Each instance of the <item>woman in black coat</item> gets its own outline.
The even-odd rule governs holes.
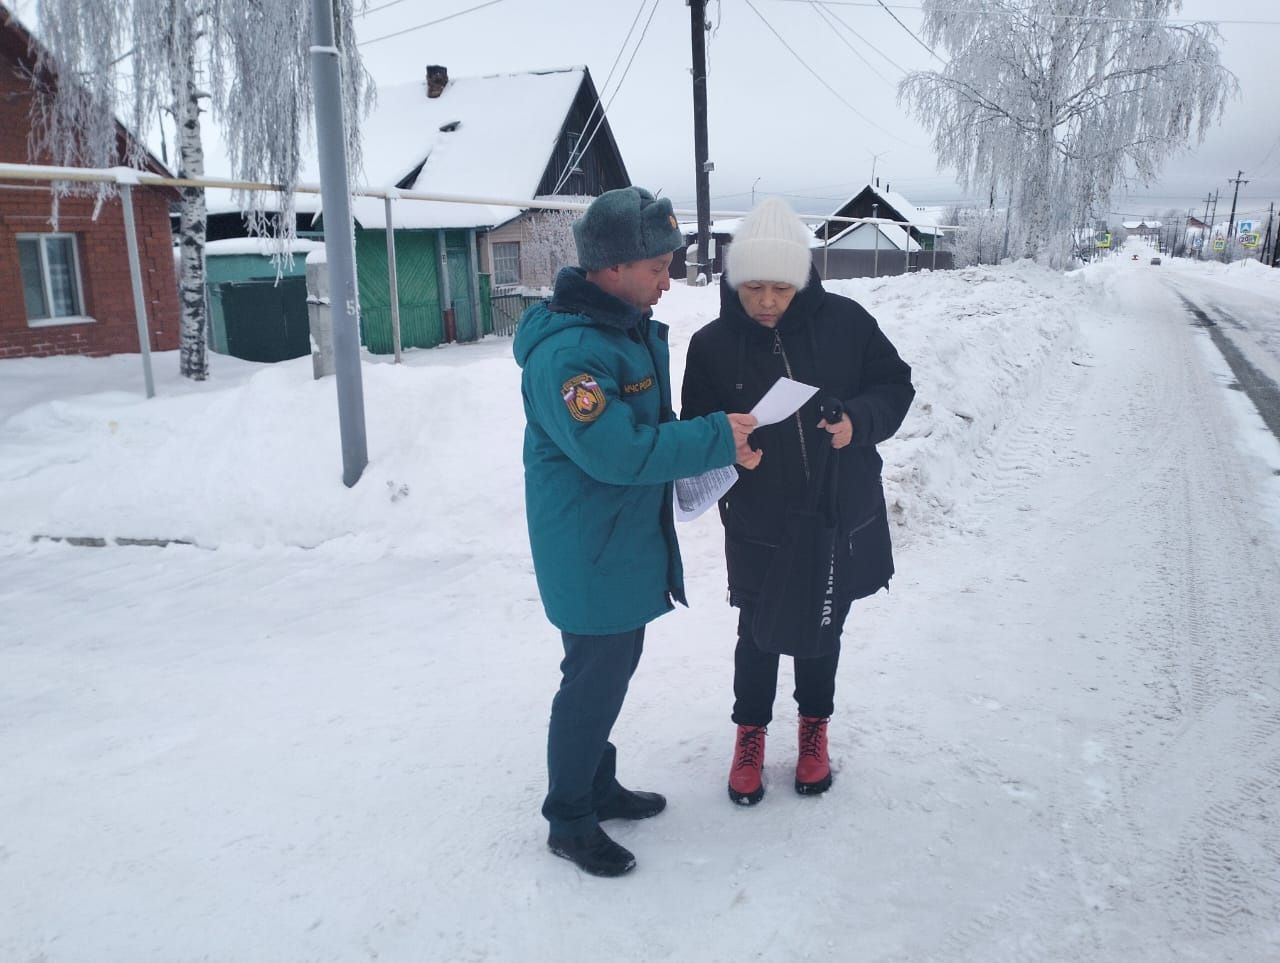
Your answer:
[[[721,316],[695,333],[689,347],[682,396],[683,419],[718,411],[749,412],[780,376],[820,389],[796,415],[753,433],[762,457],[755,470],[744,472],[718,505],[724,527],[730,604],[739,608],[732,719],[738,727],[728,793],[735,802],[752,806],[764,797],[762,774],[766,728],[771,721],[780,651],[794,653],[781,631],[762,639],[756,610],[788,611],[788,601],[761,594],[782,584],[779,569],[769,570],[788,536],[789,512],[813,508],[821,493],[829,510],[834,503],[835,557],[825,572],[812,565],[812,579],[832,583],[834,627],[819,650],[795,657],[796,698],[800,716],[796,790],[802,794],[822,793],[831,785],[826,726],[833,709],[840,631],[852,602],[886,587],[894,571],[877,444],[896,433],[914,397],[909,368],[868,312],[852,300],[825,291],[810,259],[810,232],[783,201],[771,197],[743,220],[726,255],[726,274],[721,283]],[[783,558],[792,578],[799,573]],[[797,623],[795,637],[805,635]]]

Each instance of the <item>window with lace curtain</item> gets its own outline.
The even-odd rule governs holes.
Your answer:
[[[28,325],[33,326],[84,322],[91,319],[85,317],[83,294],[75,235],[64,233],[22,234],[17,236],[24,300]]]

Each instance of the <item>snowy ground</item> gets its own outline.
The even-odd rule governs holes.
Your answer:
[[[899,551],[893,591],[856,605],[848,624],[832,734],[835,786],[826,796],[800,799],[789,789],[795,737],[788,678],[782,681],[767,757],[768,796],[749,811],[726,799],[733,614],[725,605],[718,522],[709,514],[681,529],[692,606],[658,620],[616,733],[624,782],[667,792],[672,805],[655,821],[609,828],[639,859],[624,880],[593,880],[546,853],[540,816],[547,708],[557,680],[558,638],[541,617],[523,528],[518,375],[505,341],[411,353],[405,366],[364,365],[371,465],[354,491],[342,487],[333,382],[312,383],[308,361],[263,367],[216,357],[213,382],[181,384],[173,355],[157,356],[158,398],[144,402],[139,358],[0,361],[0,960],[1255,960],[1280,958],[1280,448],[1183,297],[1204,308],[1262,371],[1280,369],[1280,271],[1115,259],[1066,277],[1020,266],[837,284],[872,309],[915,370],[918,400],[898,438],[882,447]],[[678,380],[687,337],[716,311],[715,292],[677,287],[664,298]],[[187,546],[78,548],[48,537],[181,539]]]

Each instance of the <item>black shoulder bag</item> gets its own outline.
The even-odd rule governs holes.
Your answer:
[[[762,651],[801,658],[814,658],[835,650],[842,626],[836,624],[838,606],[836,573],[838,532],[836,504],[839,459],[836,451],[827,446],[823,467],[812,480],[806,507],[789,509],[783,538],[774,554],[755,605],[752,627],[753,640]],[[828,403],[822,413],[827,418]]]

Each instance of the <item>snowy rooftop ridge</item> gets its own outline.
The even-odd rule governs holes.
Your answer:
[[[868,183],[854,192],[832,212],[834,214],[848,205],[865,190],[869,190],[899,212],[903,220],[909,221],[916,230],[923,234],[943,234],[942,230],[930,225],[926,222],[937,219],[935,215],[914,204],[902,194]]]
[[[428,98],[426,79],[378,87],[376,105],[361,125],[363,171],[352,171],[352,184],[383,190],[395,188],[437,194],[507,198],[532,198],[555,148],[561,129],[586,75],[586,66],[578,66],[472,77],[451,78],[439,98]],[[395,203],[393,216],[396,227],[427,229],[495,226],[519,215],[521,208],[495,205],[408,201]],[[378,228],[385,226],[385,207],[382,198],[356,197],[352,199],[352,214],[362,226]],[[240,210],[230,191],[209,190],[209,210]],[[318,181],[318,164],[311,148],[298,175],[302,181]],[[298,210],[318,210],[320,199],[298,194]]]

